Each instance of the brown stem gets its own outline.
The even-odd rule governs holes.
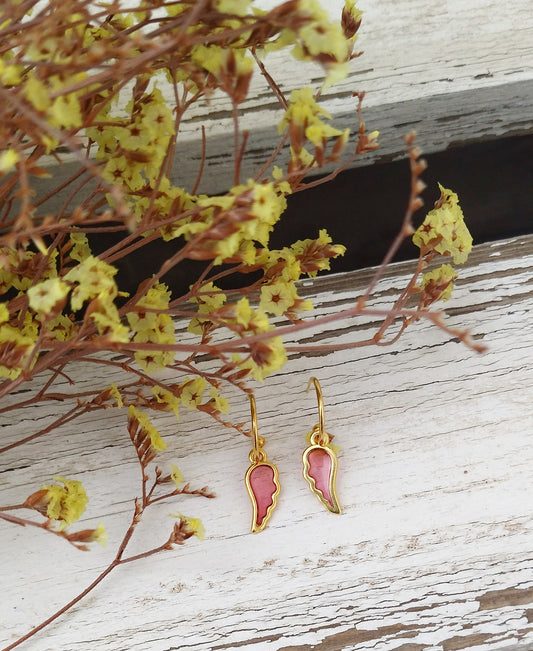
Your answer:
[[[23,518],[16,516],[6,514],[1,512],[5,509],[0,509],[0,519],[22,526],[32,526],[67,540],[72,545],[78,549],[84,550],[84,547],[77,544],[69,539],[67,534],[62,531],[57,531],[47,526],[47,522],[43,523],[39,523]],[[18,508],[29,508],[22,505],[23,506]]]
[[[35,433],[15,442],[1,448],[0,449],[0,454],[8,451],[23,444],[33,440],[73,420],[89,410],[88,406],[81,407],[77,405],[68,412],[51,423],[51,424]]]
[[[233,185],[238,187],[240,180],[240,170],[242,159],[240,155],[241,148],[239,146],[239,133],[238,110],[238,105],[234,100],[232,103],[232,115],[234,131],[234,174]]]
[[[197,191],[200,184],[203,173],[206,157],[206,134],[205,127],[202,123],[201,127],[202,141],[202,151],[201,158],[196,180],[191,193],[193,195],[195,195]]]
[[[115,559],[95,580],[80,593],[56,612],[13,643],[4,648],[2,651],[10,651],[32,637],[61,616],[80,601],[96,587],[120,562]]]

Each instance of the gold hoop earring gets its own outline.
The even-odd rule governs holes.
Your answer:
[[[250,466],[245,475],[245,484],[253,506],[253,512],[251,532],[256,533],[262,531],[268,522],[277,503],[277,497],[280,491],[278,472],[276,466],[268,462],[266,453],[263,447],[265,442],[263,438],[258,435],[256,404],[254,396],[250,394],[249,396],[251,411],[253,447],[249,454]]]
[[[319,417],[319,423],[313,427],[310,438],[310,444],[303,453],[303,475],[313,493],[328,510],[339,515],[342,511],[336,493],[336,478],[338,463],[337,456],[334,451],[329,445],[331,437],[325,430],[325,422],[323,398],[320,384],[317,378],[311,376],[306,391],[310,391],[311,383],[314,383],[317,396]]]

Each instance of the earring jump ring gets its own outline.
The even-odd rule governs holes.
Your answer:
[[[319,381],[316,377],[311,377],[309,380],[306,391],[309,391],[312,383],[314,383],[318,405],[319,423],[313,430],[313,436],[319,441],[321,445],[326,445],[329,441],[329,436],[325,429],[325,414],[322,391]],[[315,430],[318,426],[318,433]],[[314,435],[318,434],[318,436]]]

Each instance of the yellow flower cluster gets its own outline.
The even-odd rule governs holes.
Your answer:
[[[158,385],[152,387],[151,392],[155,397],[158,405],[161,405],[164,410],[168,411],[172,411],[177,419],[179,419],[179,401],[177,397],[173,393],[162,387]]]
[[[318,272],[330,269],[330,263],[331,259],[344,255],[346,248],[342,245],[333,245],[331,238],[325,229],[320,229],[318,238],[314,239],[299,240],[290,247],[293,252],[300,265],[301,271],[311,277],[315,277]]]
[[[165,450],[167,446],[156,427],[152,424],[147,414],[138,409],[134,406],[130,404],[129,411],[129,418],[136,420],[149,437],[151,446],[155,450],[160,451]]]
[[[138,302],[135,311],[127,313],[126,317],[133,333],[133,341],[137,343],[150,343],[171,345],[175,343],[175,335],[174,326],[171,316],[163,311],[168,309],[170,298],[170,292],[164,283],[155,283]],[[149,372],[160,370],[172,363],[174,359],[174,353],[170,350],[159,351],[155,350],[141,351],[135,352],[135,359],[143,369]]]
[[[46,492],[42,500],[46,505],[46,516],[59,522],[58,530],[62,530],[69,526],[79,518],[85,511],[88,500],[85,490],[80,481],[74,480],[70,480],[57,476],[55,480],[62,483],[63,485],[57,485],[43,486],[42,490]]]
[[[96,325],[99,333],[104,334],[112,341],[119,342],[125,342],[129,341],[128,329],[122,323],[114,301],[119,295],[118,288],[114,279],[117,269],[90,254],[66,273],[63,280],[74,285],[71,293],[70,300],[71,306],[74,311],[80,310],[86,302],[90,301],[90,308],[86,311]],[[56,292],[61,292],[60,288],[56,288]]]
[[[70,285],[58,278],[49,278],[27,289],[27,293],[30,308],[40,313],[47,314],[52,312],[58,303],[62,303],[67,296],[70,290]]]
[[[317,0],[298,0],[298,9],[308,20],[298,31],[298,35],[301,41],[293,50],[293,55],[298,59],[309,59],[328,54],[334,63],[341,64],[346,62],[350,55],[348,42],[343,33],[339,23],[330,20],[328,13]]]
[[[455,264],[465,262],[472,248],[472,238],[464,221],[463,213],[459,205],[457,194],[445,188],[439,184],[441,195],[434,208],[428,213],[420,227],[416,231],[412,238],[415,245],[427,251],[434,251],[442,255],[451,256]]]
[[[210,73],[215,78],[217,86],[229,96],[237,105],[246,99],[255,61],[243,49],[229,48],[213,44],[208,46],[202,45],[196,45],[191,51],[191,60],[196,64]]]
[[[80,101],[76,92],[67,90],[69,86],[73,85],[86,78],[85,73],[78,73],[65,80],[56,75],[51,75],[41,79],[32,71],[24,82],[24,95],[36,110],[44,115],[48,123],[55,127],[68,129],[82,127],[82,119]]]
[[[69,253],[71,259],[81,262],[87,259],[91,254],[91,252],[86,234],[82,232],[72,232],[69,236],[72,247]]]
[[[190,380],[188,379],[179,386],[181,403],[188,409],[194,409],[201,403],[205,389],[207,385],[207,381],[202,377],[197,377]]]
[[[43,253],[21,248],[0,247],[0,294],[5,294],[11,289],[23,292],[29,289],[34,282],[35,269],[40,268],[42,279],[52,278],[57,276],[56,262],[58,254],[57,250],[46,252],[46,260]]]
[[[420,285],[421,299],[422,305],[426,306],[437,300],[447,301],[451,296],[454,287],[453,282],[457,277],[457,272],[450,264],[444,264],[432,271],[424,273]]]
[[[10,148],[5,150],[0,153],[0,173],[5,174],[10,172],[14,170],[16,164],[19,160],[19,155],[14,149]]]
[[[171,464],[171,478],[175,485],[178,490],[179,490],[184,481],[184,477],[181,471],[176,464]]]
[[[6,304],[0,304],[0,377],[5,377],[9,379],[16,379],[31,360],[34,347],[37,337],[26,328],[15,327],[4,321],[8,320],[9,315]]]
[[[282,29],[278,37],[269,41],[264,47],[266,52],[283,48],[294,44],[292,55],[299,60],[313,61],[321,65],[326,70],[326,77],[323,86],[323,90],[347,76],[348,70],[348,62],[354,56],[353,51],[357,36],[356,32],[361,21],[361,13],[356,7],[356,0],[346,0],[342,15],[342,23],[330,19],[329,15],[318,0],[297,0],[294,6],[294,10],[297,15],[294,26]]]
[[[288,108],[278,126],[279,133],[283,133],[288,128],[291,145],[292,162],[304,167],[314,164],[322,164],[326,161],[324,152],[329,139],[336,138],[333,146],[329,160],[336,160],[344,148],[348,140],[350,129],[339,130],[324,122],[321,118],[331,119],[331,115],[322,107],[318,104],[314,97],[313,88],[302,88],[291,92]],[[306,142],[311,143],[315,149],[314,157],[305,147]]]
[[[275,336],[250,345],[251,350],[249,356],[244,358],[239,354],[235,353],[232,360],[238,364],[240,369],[248,371],[255,380],[262,381],[268,376],[280,369],[284,366],[287,361],[287,357],[282,338],[278,336]]]
[[[203,284],[196,296],[191,298],[190,301],[198,304],[198,310],[197,315],[190,320],[188,327],[188,331],[195,334],[203,334],[214,325],[212,319],[212,313],[216,311],[223,306],[226,300],[226,295],[211,282]]]
[[[246,185],[235,186],[224,196],[199,196],[197,204],[202,209],[201,218],[210,225],[203,230],[198,238],[198,244],[201,248],[201,252],[191,254],[192,257],[213,257],[216,265],[226,262],[244,262],[249,264],[255,261],[255,241],[266,246],[274,226],[279,220],[286,207],[285,186],[280,183],[260,183],[249,180]]]
[[[153,185],[159,176],[163,160],[167,152],[170,140],[175,131],[171,110],[158,87],[144,93],[139,97],[135,96],[126,106],[127,118],[110,115],[110,104],[105,105],[94,125],[86,130],[87,136],[98,145],[96,158],[105,162],[102,175],[108,182],[121,187],[128,192],[136,192],[148,183]]]
[[[189,532],[200,540],[203,540],[205,536],[205,528],[202,522],[199,518],[194,518],[181,514],[173,516],[179,518],[182,523],[184,523],[185,527]]]
[[[91,531],[86,539],[87,542],[96,542],[102,546],[102,548],[106,546],[108,540],[108,536],[107,532],[103,523],[99,523],[95,529]]]

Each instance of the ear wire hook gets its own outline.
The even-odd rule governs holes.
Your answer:
[[[318,425],[314,427],[313,435],[318,433],[317,442],[321,445],[326,445],[329,441],[329,436],[325,429],[325,415],[323,399],[320,383],[316,377],[311,377],[308,383],[306,391],[310,391],[311,383],[314,383],[318,404],[319,421]],[[315,431],[318,426],[318,432]]]
[[[257,463],[266,460],[266,452],[262,449],[265,443],[264,438],[258,435],[257,414],[255,398],[253,394],[248,394],[251,411],[251,420],[252,424],[251,428],[253,440],[253,448],[249,456],[251,463]]]

